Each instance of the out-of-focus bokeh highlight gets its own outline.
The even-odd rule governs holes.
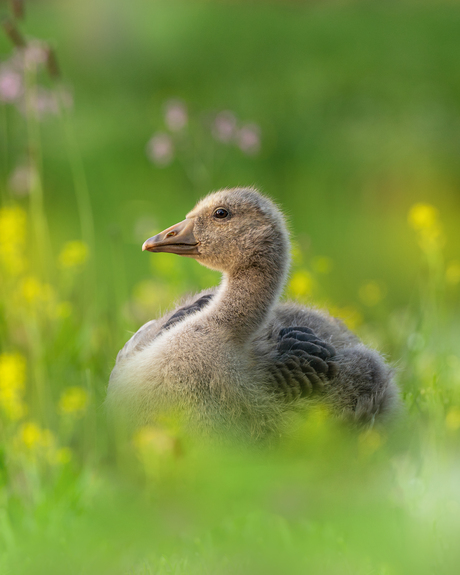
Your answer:
[[[0,3],[0,421],[0,573],[192,574],[197,573],[342,573],[387,575],[459,572],[460,313],[460,5],[446,0],[386,2],[361,1],[257,2],[103,0],[74,2],[6,0]],[[253,185],[277,201],[288,216],[293,242],[293,268],[284,294],[305,304],[328,308],[394,364],[404,406],[399,423],[390,428],[349,433],[319,408],[294,421],[287,436],[266,446],[204,446],[185,435],[178,421],[161,421],[120,443],[106,424],[103,403],[107,381],[119,348],[141,324],[167,310],[185,293],[218,284],[219,275],[175,255],[141,253],[143,240],[182,219],[200,197],[217,188]]]

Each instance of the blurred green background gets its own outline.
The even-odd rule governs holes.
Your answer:
[[[460,4],[447,1],[368,1],[274,2],[102,0],[77,2],[2,0],[3,32],[0,38],[0,574],[87,574],[128,575],[269,573],[390,575],[458,573],[459,560],[460,312]],[[140,252],[146,238],[183,219],[198,199],[215,188],[254,185],[276,200],[287,214],[293,238],[293,269],[285,294],[307,304],[325,306],[348,323],[369,344],[384,352],[395,368],[403,402],[401,424],[367,431],[344,429],[321,410],[302,415],[276,446],[206,446],[167,424],[144,428],[120,445],[106,423],[103,405],[108,378],[119,348],[142,323],[171,307],[182,294],[217,284],[220,276],[184,258]],[[61,75],[48,74],[52,47]]]
[[[23,30],[32,37],[48,40],[55,46],[64,80],[73,88],[76,134],[87,176],[96,229],[100,289],[105,292],[111,273],[125,273],[128,290],[149,274],[149,256],[140,252],[139,220],[151,217],[150,234],[181,220],[197,199],[212,189],[253,184],[280,202],[289,218],[293,234],[309,256],[327,256],[333,263],[330,276],[324,279],[323,294],[339,305],[360,304],[359,287],[367,281],[379,281],[391,306],[405,305],[412,295],[420,261],[416,238],[407,224],[407,212],[415,202],[428,202],[438,207],[446,232],[446,259],[459,257],[460,171],[458,156],[460,141],[460,79],[458,35],[460,7],[454,3],[307,2],[301,3],[161,2],[76,1],[27,3]],[[250,158],[235,146],[213,143],[204,129],[192,139],[167,167],[157,167],[148,159],[144,148],[154,132],[164,131],[164,104],[173,97],[183,101],[191,118],[185,130],[198,131],[194,123],[206,124],[206,115],[229,109],[243,122],[254,122],[260,126],[261,151]],[[45,197],[56,248],[79,234],[75,197],[60,122],[53,116],[42,121]],[[199,158],[205,173],[189,179],[183,164],[188,157]],[[125,260],[124,270],[110,272],[110,253],[115,241],[117,256]],[[6,110],[11,133],[20,119],[14,109]],[[18,154],[10,154],[6,173],[12,172]],[[6,57],[11,47],[3,36],[0,50]],[[23,152],[23,142],[18,136],[14,152]],[[173,266],[188,266],[177,259]]]

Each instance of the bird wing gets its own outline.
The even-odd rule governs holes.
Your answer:
[[[166,314],[161,318],[156,320],[152,320],[143,325],[130,339],[118,353],[116,362],[123,360],[144,348],[148,345],[163,331],[170,328],[174,325],[190,315],[199,311],[205,307],[211,300],[214,295],[214,291],[206,290],[206,293],[202,292],[186,299],[179,308]]]
[[[283,328],[279,333],[276,348],[276,358],[270,367],[270,375],[277,394],[287,401],[292,401],[318,393],[324,392],[327,383],[335,377],[337,369],[337,365],[334,359],[336,352],[333,346],[319,338],[309,327],[295,327]]]

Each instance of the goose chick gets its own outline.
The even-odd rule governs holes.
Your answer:
[[[200,201],[184,220],[145,242],[142,249],[153,252],[167,252],[193,258],[206,267],[222,272],[222,281],[219,287],[190,298],[177,310],[144,325],[127,343],[119,353],[108,387],[107,405],[113,415],[138,425],[153,422],[164,413],[176,413],[192,427],[207,432],[222,428],[229,432],[259,437],[279,427],[283,414],[318,400],[325,402],[340,417],[357,422],[368,423],[391,412],[397,403],[397,392],[390,369],[376,352],[366,347],[338,320],[323,312],[291,303],[278,303],[288,273],[290,244],[284,217],[274,203],[253,189],[226,189],[211,194]]]

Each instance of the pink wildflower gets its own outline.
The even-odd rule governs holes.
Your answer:
[[[227,110],[219,113],[216,117],[212,128],[212,132],[215,139],[222,142],[227,143],[231,141],[234,137],[236,130],[237,119],[233,112]]]
[[[174,157],[174,147],[172,139],[168,134],[157,132],[153,136],[147,143],[146,152],[149,159],[159,167],[164,167],[170,164]]]
[[[55,115],[59,114],[59,106],[57,97],[55,93],[49,90],[44,89],[39,87],[35,96],[32,103],[35,110],[40,118],[48,114]]]
[[[252,123],[244,126],[239,130],[237,137],[237,142],[239,147],[245,154],[250,155],[256,155],[260,150],[260,127],[256,124]]]
[[[28,69],[32,69],[38,66],[46,63],[48,56],[48,50],[46,46],[41,42],[37,40],[31,40],[24,49],[24,61],[25,65]]]
[[[182,130],[187,124],[188,120],[188,116],[187,109],[184,103],[180,100],[174,99],[166,102],[165,107],[165,121],[167,128],[173,132],[177,132]]]
[[[23,85],[21,76],[18,72],[5,68],[0,70],[0,100],[6,102],[13,102],[19,98],[22,94],[23,90]]]

